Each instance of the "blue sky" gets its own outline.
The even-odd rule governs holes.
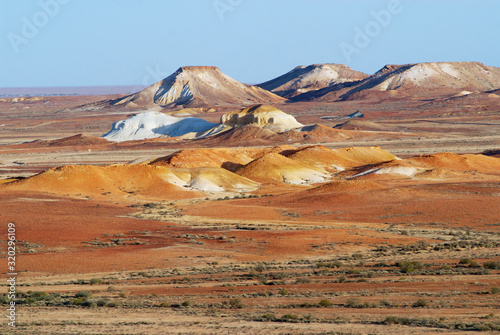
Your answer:
[[[341,63],[370,74],[387,64],[400,64],[435,61],[479,61],[492,66],[500,66],[500,0],[465,1],[461,0],[341,0],[78,0],[0,0],[0,87],[16,87],[134,85],[150,84],[165,77],[182,65],[217,65],[225,73],[242,82],[257,83],[271,79],[288,71],[296,66],[317,63]]]

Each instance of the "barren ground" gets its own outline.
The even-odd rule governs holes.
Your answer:
[[[210,192],[188,198],[108,194],[71,196],[30,190],[0,189],[1,240],[6,241],[7,222],[16,223],[18,253],[16,265],[18,274],[17,327],[14,333],[2,320],[0,332],[4,334],[431,334],[495,333],[499,328],[500,262],[499,239],[500,174],[477,171],[458,172],[451,178],[413,178],[391,175],[371,175],[360,178],[381,185],[375,188],[311,190],[321,184],[295,186],[277,183],[265,184],[257,191],[240,194]],[[170,140],[141,141],[136,143],[61,146],[41,145],[27,141],[57,139],[81,133],[100,137],[113,123],[133,113],[126,110],[63,110],[83,104],[87,99],[57,97],[40,101],[0,102],[0,178],[28,177],[55,166],[70,164],[107,164],[146,161],[185,148],[202,146],[194,142]],[[367,138],[319,144],[329,148],[376,145],[402,158],[439,152],[476,153],[500,148],[500,116],[498,103],[480,101],[473,105],[461,105],[457,102],[348,102],[329,104],[296,103],[277,106],[305,124],[320,123],[331,126],[347,121],[339,117],[361,110],[365,119],[385,126],[383,134],[366,131]],[[224,111],[197,115],[215,123]],[[3,274],[7,272],[5,260],[1,265]]]

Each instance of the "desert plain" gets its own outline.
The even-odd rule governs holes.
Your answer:
[[[473,62],[387,66],[372,76],[326,64],[297,68],[282,77],[255,87],[232,81],[215,67],[183,67],[168,78],[134,95],[13,97],[0,99],[0,208],[2,245],[7,245],[7,223],[15,223],[17,255],[16,328],[8,327],[6,311],[0,330],[4,334],[462,334],[469,332],[494,335],[500,328],[500,236],[500,69]],[[8,273],[6,250],[2,250],[2,273]],[[345,79],[333,83],[333,70]],[[6,293],[1,298],[6,310],[8,302]]]

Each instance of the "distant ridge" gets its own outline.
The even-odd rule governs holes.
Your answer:
[[[59,87],[40,87],[0,88],[0,98],[29,97],[56,96],[79,96],[102,95],[129,94],[136,92],[139,87],[136,85],[130,85],[126,86],[81,86]]]
[[[396,98],[442,96],[457,94],[466,94],[474,92],[490,91],[500,88],[500,68],[488,66],[478,62],[432,62],[401,65],[387,65],[371,76],[358,83],[342,83],[316,91],[303,94],[294,98],[295,101],[325,101],[352,100],[372,98]]]
[[[327,87],[337,84],[347,82],[356,82],[368,77],[368,75],[354,70],[345,65],[339,64],[313,64],[308,66],[298,66],[287,73],[276,78],[258,85],[260,87],[273,92],[281,96],[289,98],[302,93]]]

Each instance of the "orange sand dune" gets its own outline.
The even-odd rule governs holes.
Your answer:
[[[170,155],[152,160],[149,164],[155,166],[160,166],[184,168],[201,167],[221,167],[225,164],[229,163],[236,164],[246,164],[252,160],[252,157],[248,155],[250,150],[242,150],[219,148],[213,148],[211,149],[187,149],[178,151]]]
[[[431,155],[423,155],[408,159],[408,161],[423,166],[427,166],[455,171],[475,171],[487,174],[500,174],[500,159],[492,156],[486,156],[479,154],[475,155],[471,154],[460,155],[452,153],[439,153]]]
[[[265,148],[239,148],[235,149],[221,148],[197,149],[189,149],[181,150],[167,156],[155,159],[149,162],[150,165],[182,168],[205,167],[221,167],[233,171],[247,164],[253,160],[259,158],[268,153],[288,153],[296,151],[296,147],[285,145]]]
[[[197,191],[216,192],[241,192],[258,190],[260,184],[219,167],[173,168],[158,165],[136,164],[124,165],[95,166],[87,165],[72,165],[51,169],[32,177],[3,185],[5,188],[13,190],[34,190],[65,195],[97,197],[104,196],[109,197],[108,194],[130,197],[135,196],[168,199],[181,199],[203,196]]]
[[[166,197],[170,199],[180,199],[193,197],[193,193],[165,181],[160,175],[163,170],[159,167],[140,165],[121,165],[99,166],[83,165],[79,166],[75,165],[71,165],[50,169],[33,177],[7,184],[3,186],[10,190],[33,190],[66,195],[94,196],[105,196],[109,194],[124,196],[128,194],[135,194],[150,197]]]
[[[261,182],[282,182],[294,184],[300,184],[308,182],[319,182],[325,180],[328,176],[320,169],[295,161],[277,153],[269,153],[253,161],[237,171],[236,173],[247,178]]]
[[[299,140],[313,142],[336,141],[340,141],[349,139],[354,137],[359,134],[358,132],[346,130],[341,130],[335,129],[319,124],[304,127],[299,131],[293,129],[284,133],[279,134],[287,138],[293,140]]]
[[[396,159],[397,157],[378,147],[365,147],[359,148],[355,147],[342,149],[328,149],[322,146],[311,146],[302,148],[296,152],[288,156],[290,159],[330,171],[337,171],[345,168],[377,163],[384,162]]]
[[[83,165],[73,165],[50,169],[33,177],[17,181],[2,184],[0,188],[10,190],[28,190],[53,193],[61,195],[80,196],[99,198],[112,198],[145,199],[149,198],[176,199],[203,197],[205,192],[252,192],[261,188],[261,183],[268,184],[265,188],[277,183],[283,184],[300,185],[328,182],[335,175],[346,178],[363,179],[364,181],[346,181],[327,184],[313,191],[308,196],[318,193],[381,188],[374,180],[383,180],[417,178],[432,180],[444,180],[452,178],[470,178],[470,173],[478,174],[473,178],[485,178],[487,174],[498,176],[500,172],[500,159],[481,155],[459,155],[447,153],[420,156],[402,160],[378,147],[356,147],[340,149],[328,149],[322,146],[311,146],[300,148],[285,145],[265,148],[243,148],[233,149],[223,148],[182,150],[168,156],[156,159],[146,164],[134,164],[99,166]]]
[[[411,177],[437,179],[464,177],[464,173],[475,173],[500,175],[500,159],[481,155],[461,155],[449,153],[439,153],[431,155],[423,155],[403,160],[394,160],[387,162],[362,166],[343,173],[341,175],[356,177],[366,176],[374,174],[381,174],[404,175]]]

